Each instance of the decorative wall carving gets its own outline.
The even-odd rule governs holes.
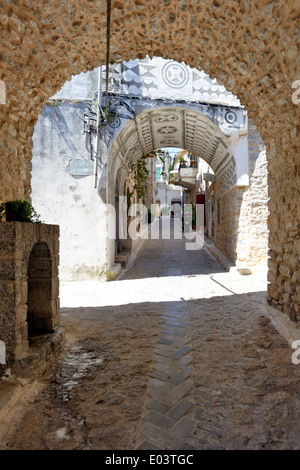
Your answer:
[[[221,196],[227,191],[233,187],[236,183],[236,166],[235,161],[233,157],[231,157],[230,160],[220,172],[220,173],[216,174],[216,179],[217,177],[220,187],[220,196]]]
[[[190,75],[189,69],[181,64],[172,61],[168,61],[162,68],[161,72],[162,74],[162,78],[165,83],[172,88],[183,88],[187,83],[189,79],[189,73]]]
[[[237,107],[241,106],[240,101],[231,93],[226,90],[223,86],[218,84],[216,80],[211,78],[203,71],[195,69],[178,62],[157,57],[151,58],[147,57],[141,60],[136,59],[120,64],[115,64],[110,66],[109,75],[109,84],[108,89],[110,93],[118,93],[120,89],[122,95],[129,96],[147,97],[151,96],[157,98],[174,100],[179,99],[192,102],[199,101],[210,103],[214,103]],[[102,66],[102,76],[103,92],[106,87],[106,67]],[[177,94],[174,98],[174,91]]]
[[[178,106],[174,107],[164,107],[160,106],[159,115],[157,109],[145,111],[137,115],[135,121],[131,121],[124,125],[114,141],[110,154],[119,156],[122,162],[127,168],[132,166],[137,160],[147,153],[155,149],[163,147],[175,147],[184,148],[204,159],[211,167],[220,182],[221,195],[236,184],[236,165],[233,155],[226,142],[226,138],[217,125],[205,115],[187,107]]]

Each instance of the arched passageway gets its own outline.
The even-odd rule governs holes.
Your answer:
[[[114,204],[114,187],[116,175],[119,169],[128,174],[132,174],[132,169],[143,156],[163,147],[178,147],[189,152],[207,164],[213,172],[213,184],[208,195],[208,202],[217,200],[218,212],[215,234],[210,227],[209,234],[219,249],[239,267],[253,266],[266,263],[267,251],[267,182],[263,180],[263,175],[266,180],[266,170],[260,171],[258,180],[256,181],[254,168],[259,164],[260,157],[265,163],[265,153],[256,149],[265,147],[261,141],[253,143],[253,138],[259,136],[248,122],[243,110],[238,108],[231,112],[236,121],[234,127],[231,120],[225,120],[229,112],[221,108],[214,110],[214,121],[188,103],[171,105],[162,103],[159,107],[152,107],[138,114],[124,125],[113,140],[109,148],[107,182],[107,199],[109,203]],[[184,203],[196,202],[196,191],[204,192],[205,185],[196,188],[197,177],[201,168],[197,162],[197,168],[182,169],[176,183],[187,188]],[[152,194],[146,206],[150,208],[150,199],[154,202]],[[214,219],[214,212],[210,210],[210,218]],[[254,219],[257,213],[261,217],[259,221]],[[165,186],[163,193],[168,190]],[[159,200],[166,199],[165,195]],[[108,252],[113,253],[112,247]],[[204,174],[202,169],[201,178]]]
[[[245,1],[235,2],[182,2],[172,1],[158,6],[155,0],[132,2],[112,2],[111,61],[116,62],[130,58],[156,55],[177,60],[202,69],[239,97],[259,131],[267,147],[269,162],[270,230],[269,297],[273,304],[285,311],[295,320],[299,319],[300,312],[299,301],[299,203],[299,105],[292,99],[293,88],[298,72],[297,43],[299,39],[299,4],[292,0],[254,3]],[[30,197],[31,151],[33,126],[45,102],[73,74],[92,69],[105,61],[105,43],[103,34],[106,24],[106,3],[100,0],[93,3],[61,2],[23,2],[4,4],[1,13],[1,103],[0,107],[2,167],[0,201]]]

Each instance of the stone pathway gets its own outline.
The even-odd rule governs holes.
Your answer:
[[[139,253],[134,268],[128,270],[118,280],[107,283],[89,282],[63,283],[61,287],[61,314],[68,333],[67,350],[60,360],[54,377],[44,383],[40,394],[23,408],[19,418],[9,422],[9,429],[0,441],[0,449],[119,449],[134,450],[271,449],[300,449],[300,366],[292,363],[290,342],[273,326],[264,303],[266,286],[266,272],[256,269],[251,276],[242,276],[234,271],[228,273],[203,249],[187,252],[184,240],[147,240]],[[300,339],[300,329],[295,328],[295,338]]]
[[[156,311],[159,315],[159,330],[154,348],[139,434],[135,449],[277,449],[300,448],[300,436],[299,427],[300,407],[299,368],[291,363],[292,350],[286,339],[274,328],[263,307],[266,287],[266,270],[256,269],[251,276],[242,276],[237,271],[227,272],[203,249],[186,252],[185,240],[148,240],[139,254],[134,269],[130,269],[120,280],[109,284],[105,299],[101,298],[104,304],[113,297],[109,290],[119,289],[115,303],[146,302],[142,309],[147,315],[147,302],[152,306],[157,305]],[[96,303],[101,300],[98,294]]]
[[[193,371],[192,366],[192,357],[188,354],[192,351],[188,312],[186,302],[182,302],[180,306],[171,302],[165,304],[161,319],[160,334],[153,356],[153,370],[150,374],[151,378],[147,392],[151,399],[145,406],[149,411],[142,419],[147,423],[141,433],[146,440],[137,448],[141,450],[162,449],[171,449],[182,448],[184,436],[193,429],[196,423],[194,416],[194,403],[191,395],[193,388],[193,383],[191,377]]]

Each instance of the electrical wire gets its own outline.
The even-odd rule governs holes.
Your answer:
[[[109,72],[110,52],[110,40],[111,20],[111,0],[107,0],[107,14],[106,35],[106,94],[105,109],[106,113],[108,109],[108,90]]]

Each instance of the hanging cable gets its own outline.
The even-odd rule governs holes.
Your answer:
[[[109,72],[110,52],[110,38],[111,18],[111,0],[107,0],[107,14],[106,35],[106,90],[105,109],[105,113],[107,116],[108,106],[108,92]]]

